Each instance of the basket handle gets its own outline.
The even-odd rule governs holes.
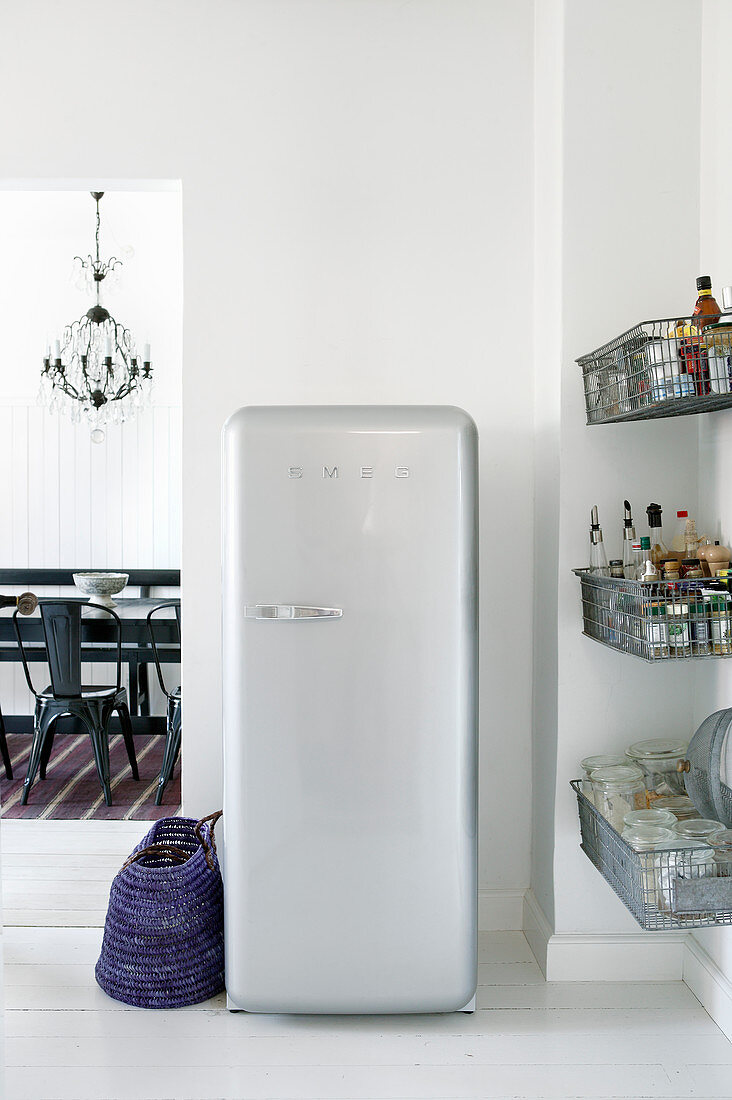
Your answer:
[[[182,849],[175,846],[163,843],[154,843],[131,854],[126,860],[122,866],[121,870],[123,870],[144,856],[151,854],[166,856],[175,860],[180,863],[185,863],[189,858],[189,853]]]
[[[213,857],[216,852],[216,845],[214,833],[215,826],[218,821],[223,815],[223,811],[220,810],[205,817],[198,821],[194,828],[194,831],[204,850],[207,864],[210,870],[214,870],[214,865]],[[204,831],[203,826],[208,824],[208,829]]]

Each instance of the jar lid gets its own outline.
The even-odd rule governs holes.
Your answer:
[[[635,760],[646,760],[662,758],[684,757],[688,748],[688,742],[678,739],[658,738],[639,741],[630,745],[626,752],[627,756]]]
[[[671,810],[650,808],[652,809],[632,810],[624,816],[624,822],[627,827],[634,827],[644,825],[648,825],[661,826],[669,828],[676,824],[677,819]]]
[[[687,820],[692,818],[699,819],[700,817],[691,799],[685,795],[667,795],[655,799],[653,803],[655,809],[666,809],[672,812],[677,819],[682,820]]]
[[[622,833],[623,838],[633,847],[639,850],[655,848],[660,843],[672,841],[675,835],[670,828],[654,825],[638,825],[634,826],[626,826]]]
[[[691,839],[700,840],[708,839],[725,830],[724,824],[716,820],[699,818],[685,821],[677,821],[674,830],[678,836]]]
[[[725,829],[712,835],[709,839],[709,845],[717,851],[724,852],[729,852],[732,858],[732,829]]]
[[[627,766],[627,758],[622,754],[602,754],[586,757],[581,762],[581,766],[588,776],[592,770],[602,767],[619,766]]]
[[[592,770],[590,778],[594,784],[610,787],[615,786],[625,786],[638,783],[643,785],[643,771],[635,765],[619,765],[615,766],[600,767]]]

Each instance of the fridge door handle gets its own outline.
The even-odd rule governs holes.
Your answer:
[[[333,608],[277,604],[260,604],[245,606],[245,617],[257,620],[309,620],[327,618],[341,618],[343,613],[342,608]]]

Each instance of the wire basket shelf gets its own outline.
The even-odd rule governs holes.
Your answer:
[[[581,848],[643,928],[649,930],[674,930],[732,924],[732,879],[727,872],[731,865],[715,863],[711,848],[701,854],[698,847],[678,847],[642,852],[635,851],[600,813],[582,791],[582,780],[572,780],[571,785],[577,795],[581,834]]]
[[[725,588],[709,589],[711,579],[645,582],[602,576],[584,567],[572,570],[580,578],[584,635],[613,649],[638,657],[648,662],[732,656],[732,597]]]
[[[732,323],[725,322],[697,331],[690,317],[644,321],[590,353],[577,359],[583,375],[587,424],[613,423],[709,412],[732,406]]]

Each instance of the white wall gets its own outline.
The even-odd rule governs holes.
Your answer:
[[[700,270],[711,275],[719,297],[722,286],[732,284],[732,198],[729,181],[732,177],[732,150],[730,143],[728,106],[732,92],[732,80],[727,43],[732,32],[732,8],[723,0],[703,0],[702,72]],[[728,411],[700,418],[699,501],[704,529],[728,546],[732,546],[732,500],[730,492],[730,465],[732,461],[732,419]],[[697,676],[695,708],[695,724],[716,710],[732,706],[732,669],[727,661],[703,662]],[[695,937],[728,979],[732,980],[732,928],[699,930]],[[728,750],[726,780],[732,784],[732,755]]]
[[[528,881],[530,784],[532,464],[532,2],[428,0],[416,5],[366,0],[219,0],[215,2],[75,0],[60,7],[49,0],[31,0],[3,12],[4,41],[33,46],[7,50],[0,89],[12,102],[0,150],[0,173],[26,177],[89,175],[182,178],[185,269],[183,643],[187,725],[183,796],[189,813],[208,812],[220,803],[219,706],[219,432],[226,416],[240,404],[294,402],[450,402],[471,411],[481,432],[483,558],[481,883],[523,887]],[[115,73],[89,93],[88,58],[98,71]],[[57,80],[58,56],[65,56],[64,80]]]
[[[644,318],[671,316],[690,311],[696,296],[699,208],[700,4],[679,0],[615,0],[565,0],[563,149],[561,419],[560,481],[554,493],[559,516],[558,577],[558,737],[554,827],[555,932],[637,931],[636,923],[579,849],[576,801],[568,785],[584,754],[623,749],[632,741],[655,733],[688,735],[693,728],[693,667],[653,667],[609,650],[581,636],[579,585],[570,568],[587,563],[589,508],[598,503],[610,558],[619,556],[623,498],[631,500],[638,526],[645,529],[645,507],[651,500],[661,502],[667,519],[684,506],[697,515],[697,417],[612,426],[585,427],[581,375],[574,360]],[[670,152],[677,135],[683,135],[684,156]]]

